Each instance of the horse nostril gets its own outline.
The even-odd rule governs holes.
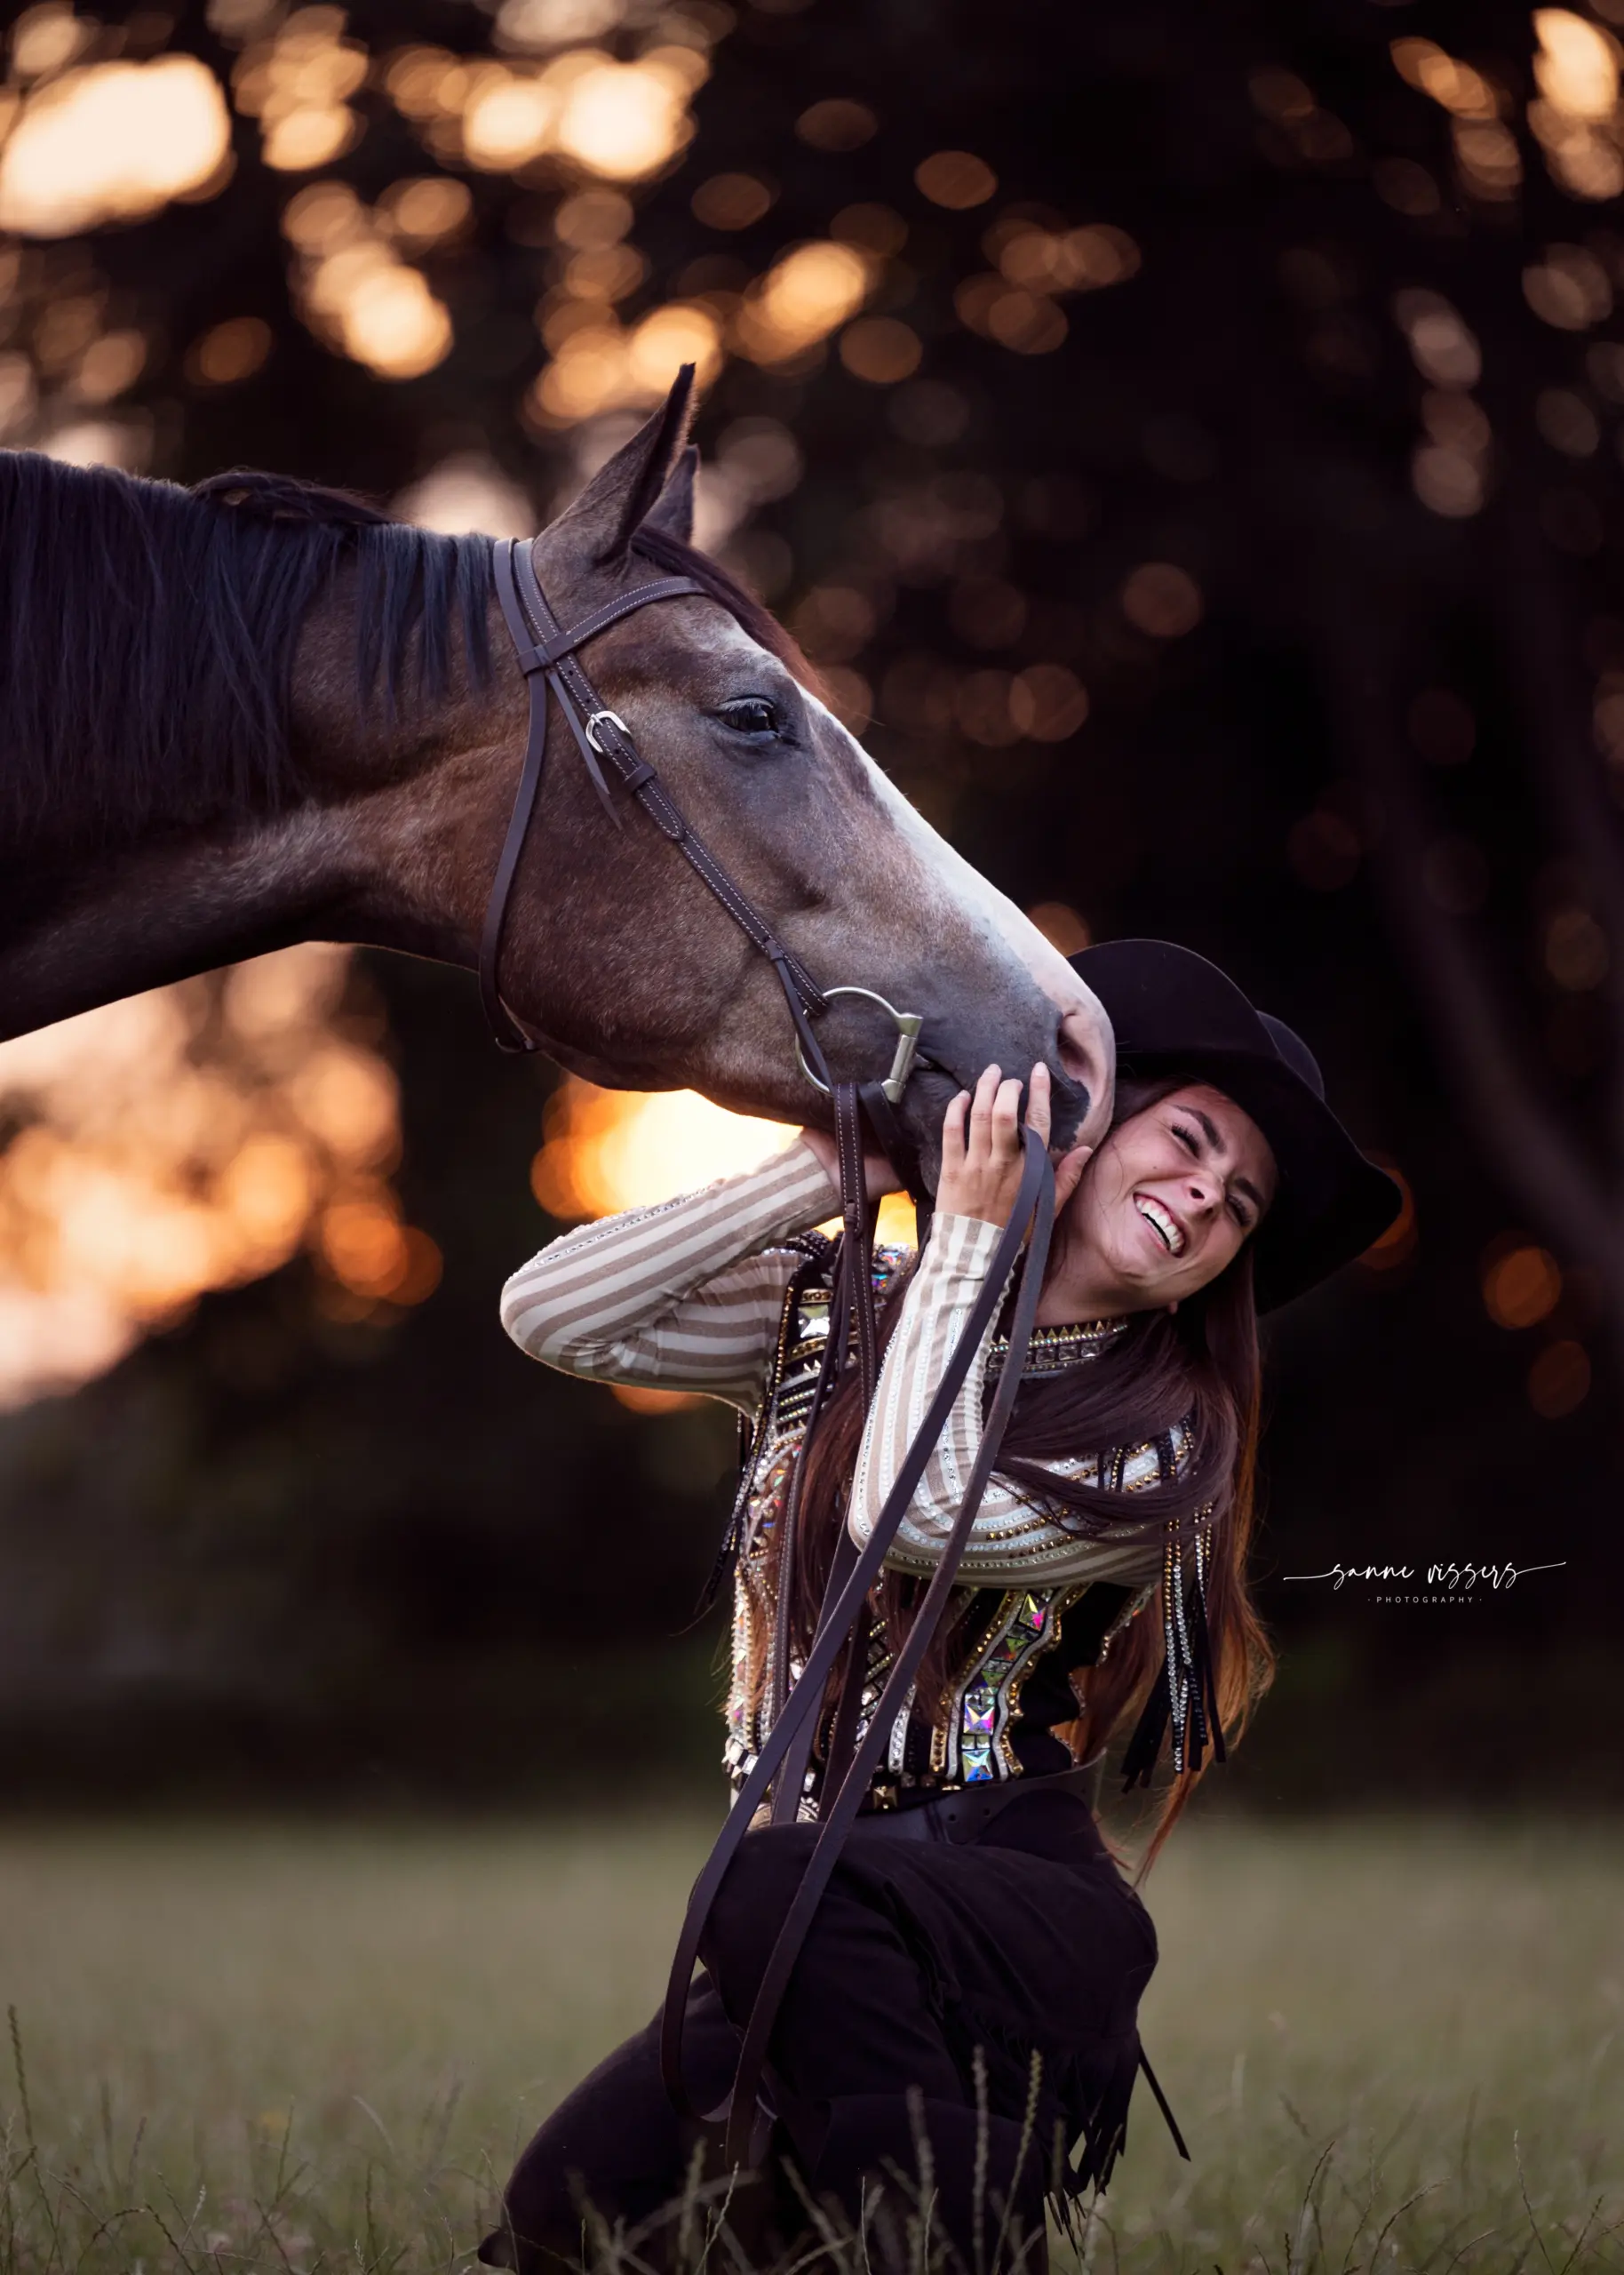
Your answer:
[[[1060,1065],[1067,1075],[1091,1092],[1098,1087],[1100,1067],[1091,1024],[1082,1011],[1068,1012],[1060,1023],[1056,1046]]]

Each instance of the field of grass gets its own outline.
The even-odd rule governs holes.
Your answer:
[[[12,1828],[0,1832],[0,2003],[14,2005],[23,2085],[1,2074],[0,2270],[6,2275],[417,2271],[465,2264],[516,2149],[572,2079],[653,2008],[681,1904],[708,1830],[691,1816],[632,1824]],[[1624,1832],[1610,1826],[1425,1824],[1397,1819],[1280,1824],[1198,1823],[1179,1832],[1147,1889],[1164,1955],[1142,2020],[1148,2048],[1190,2141],[1194,2164],[1182,2165],[1142,2087],[1126,2159],[1080,2251],[1093,2275],[1350,2275],[1391,2270],[1563,2275],[1624,2263]]]

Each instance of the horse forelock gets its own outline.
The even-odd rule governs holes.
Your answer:
[[[449,683],[458,638],[471,678],[487,675],[490,539],[446,537],[394,523],[365,500],[283,476],[238,471],[190,491],[103,468],[74,468],[34,453],[0,453],[0,841],[8,850],[124,842],[150,828],[253,818],[288,805],[307,792],[289,744],[299,636],[341,571],[354,571],[354,687],[360,700],[380,692],[387,708],[403,690],[438,696]]]

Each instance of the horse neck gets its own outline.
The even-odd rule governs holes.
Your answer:
[[[22,1034],[108,1002],[305,938],[328,936],[322,906],[331,891],[333,833],[318,806],[306,802],[261,824],[178,833],[156,832],[145,841],[92,854],[55,853],[16,858],[0,867],[0,1037]]]

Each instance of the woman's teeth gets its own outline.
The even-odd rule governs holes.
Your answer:
[[[1146,1195],[1135,1194],[1134,1198],[1136,1208],[1159,1237],[1169,1254],[1175,1257],[1181,1254],[1185,1245],[1185,1235],[1171,1215],[1152,1199]]]

